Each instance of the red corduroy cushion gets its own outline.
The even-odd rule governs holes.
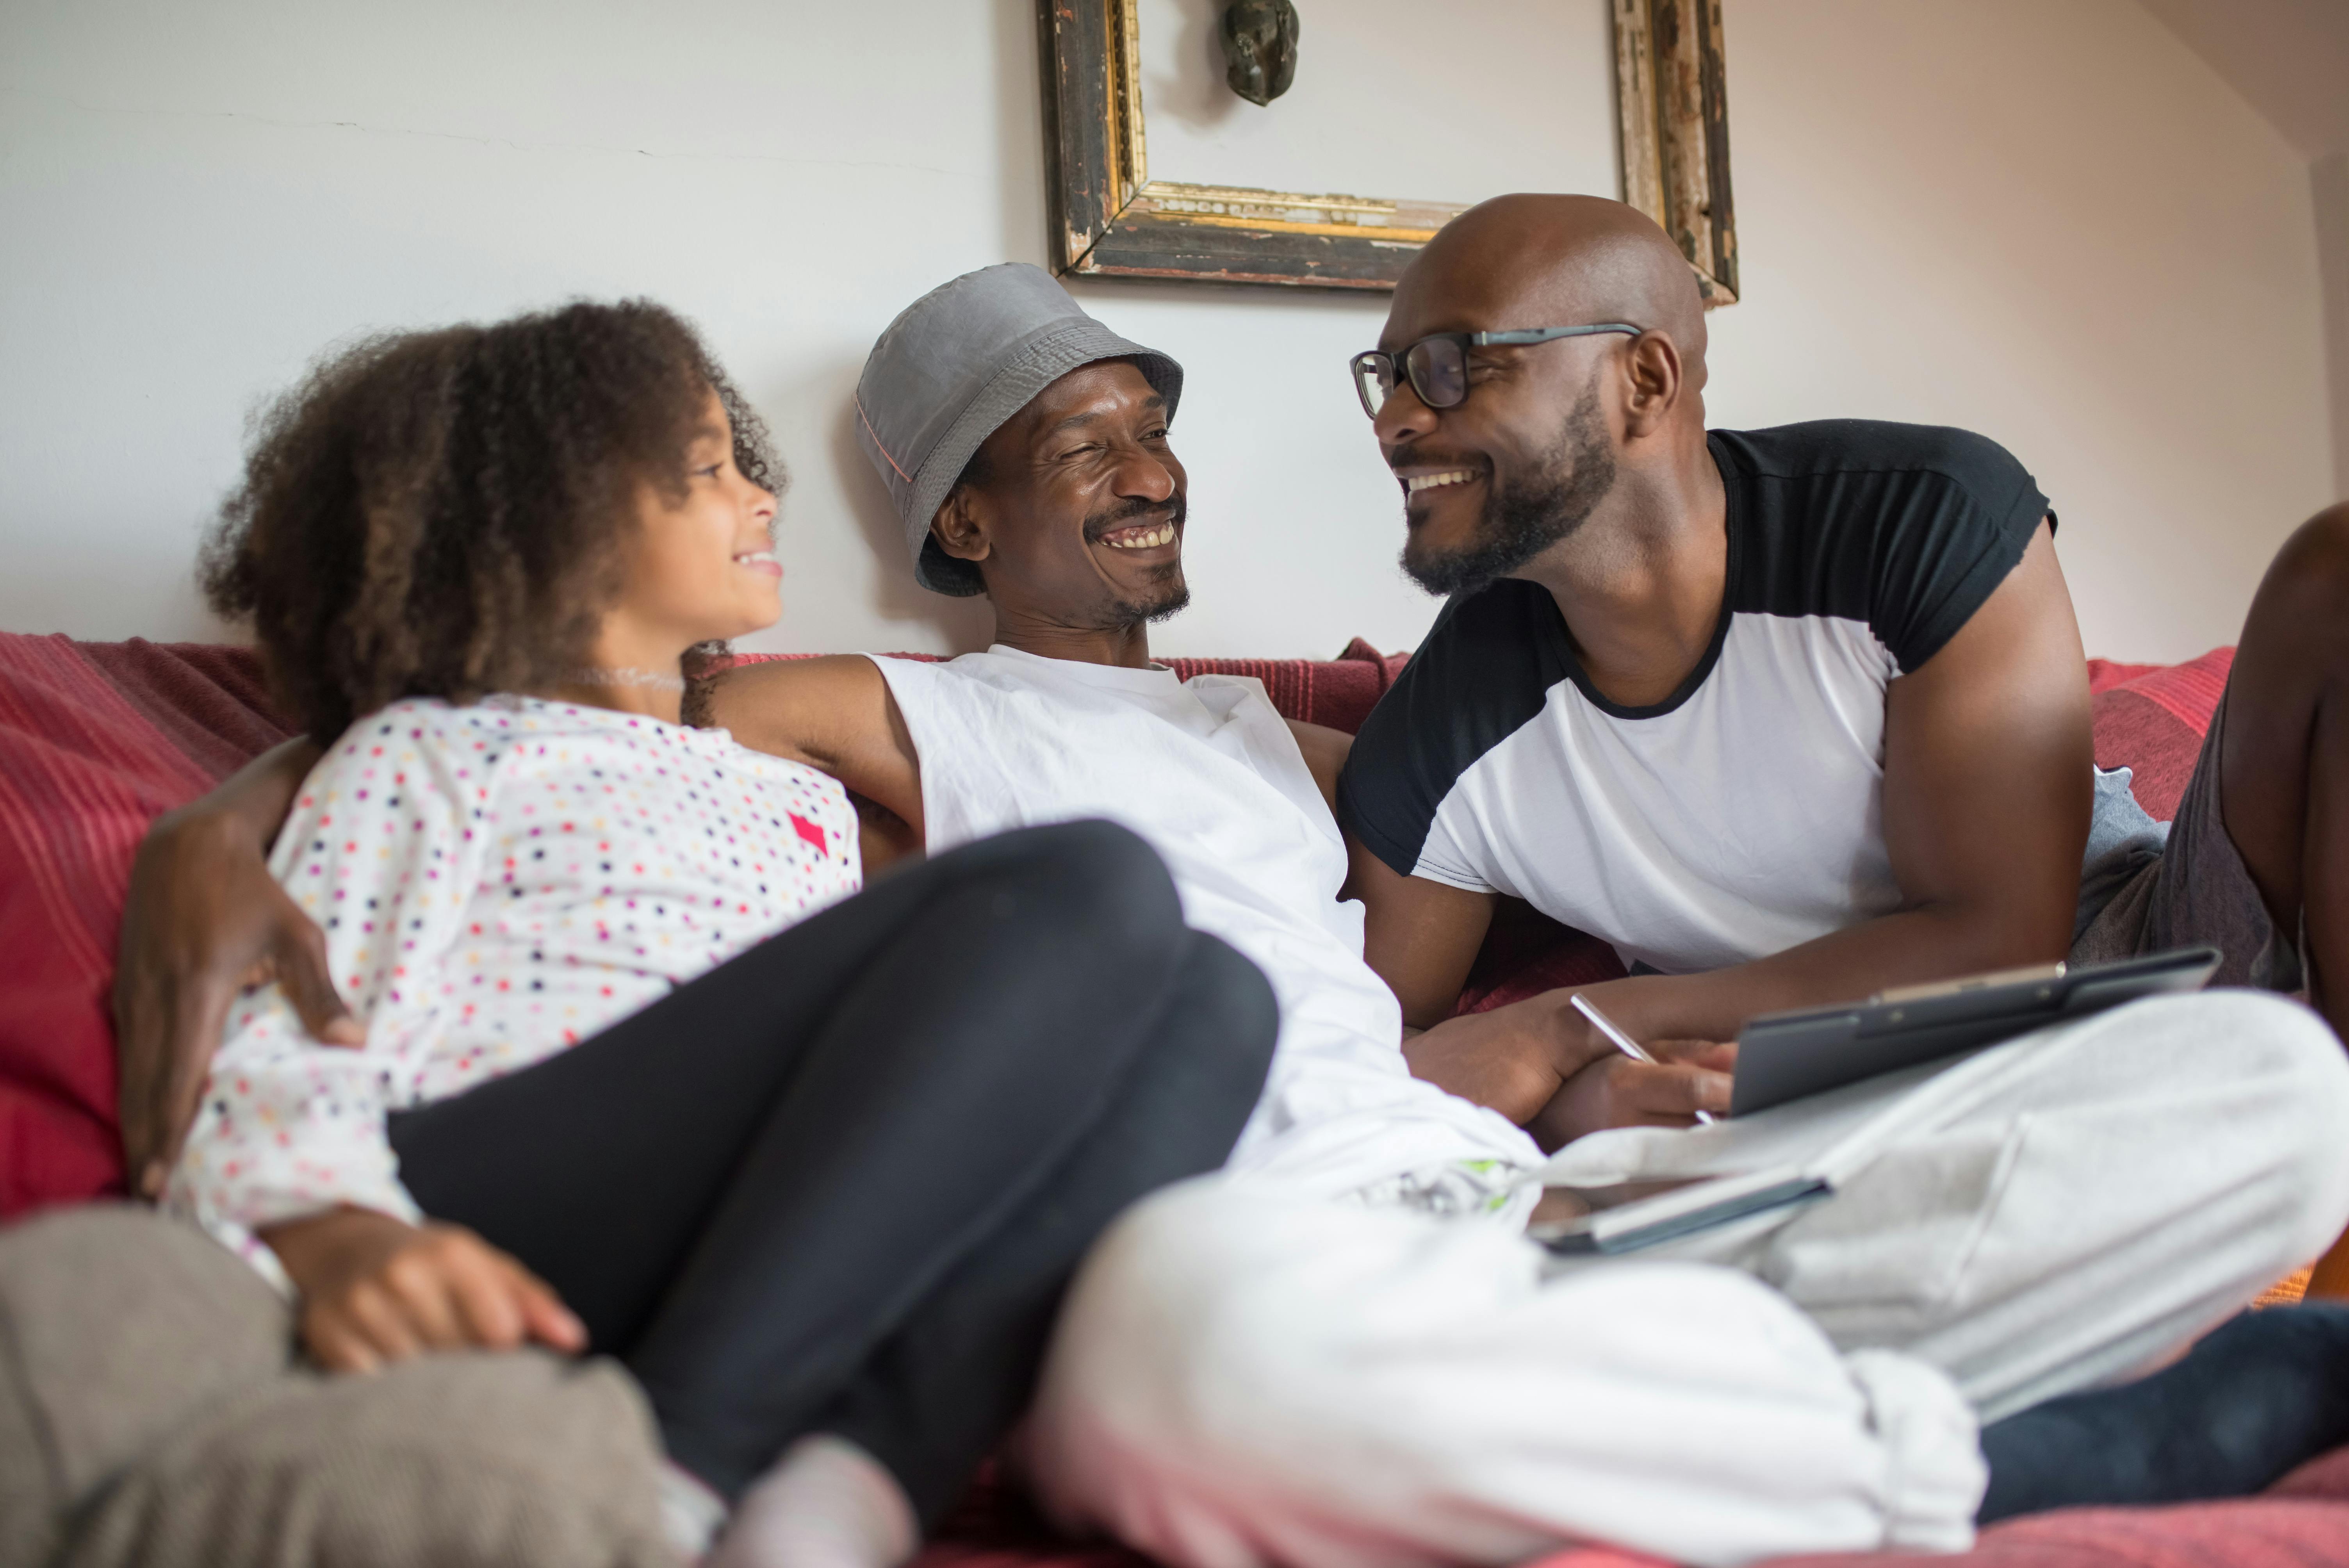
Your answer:
[[[2133,769],[2132,789],[2142,806],[2158,820],[2170,820],[2191,775],[2231,667],[2234,649],[2223,646],[2180,665],[2169,666],[2125,666],[2091,661],[2095,758],[2105,769],[2127,766]]]
[[[155,815],[200,793],[285,733],[268,710],[252,655],[237,650],[143,642],[84,645],[65,638],[0,634],[0,1217],[120,1189],[111,1022],[107,999],[121,904],[134,848]]]

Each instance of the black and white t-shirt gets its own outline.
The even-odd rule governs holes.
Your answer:
[[[1727,583],[1713,645],[1679,689],[1653,707],[1623,707],[1589,685],[1554,597],[1534,583],[1506,579],[1454,600],[1360,732],[1340,785],[1340,820],[1391,868],[1456,887],[1510,894],[1613,944],[1625,961],[1684,974],[1750,961],[1894,910],[1899,901],[1882,833],[1885,690],[1940,649],[2016,565],[2048,503],[2029,473],[1998,444],[1961,430],[1866,421],[1828,421],[1708,436],[1727,491]]]

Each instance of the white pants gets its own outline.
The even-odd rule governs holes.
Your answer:
[[[2265,994],[2231,992],[2147,1002],[1959,1060],[1705,1130],[1626,1130],[1582,1140],[1553,1162],[1553,1179],[1601,1180],[1804,1161],[1834,1176],[1834,1199],[1626,1258],[1566,1264],[1499,1226],[1301,1201],[1268,1187],[1212,1177],[1152,1199],[1120,1220],[1086,1263],[1062,1316],[1028,1434],[1028,1462],[1041,1501],[1065,1525],[1104,1529],[1179,1568],[1389,1568],[1517,1562],[1578,1540],[1601,1539],[1698,1564],[1733,1564],[1790,1552],[1966,1546],[1983,1480],[1975,1421],[2141,1368],[2240,1308],[2259,1289],[2323,1250],[2349,1221],[2349,1059],[2313,1014]]]

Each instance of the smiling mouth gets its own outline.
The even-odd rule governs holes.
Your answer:
[[[1098,542],[1111,548],[1125,550],[1142,550],[1154,548],[1172,543],[1176,540],[1175,525],[1171,521],[1112,530],[1102,534]]]
[[[1402,482],[1406,494],[1413,495],[1434,488],[1467,482],[1477,477],[1473,469],[1457,469],[1413,476],[1404,479]]]
[[[733,563],[762,573],[779,577],[782,574],[780,564],[771,550],[737,553],[732,558]]]

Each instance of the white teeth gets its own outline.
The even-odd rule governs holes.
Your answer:
[[[761,551],[738,554],[731,558],[739,563],[773,562],[777,559],[771,551]]]
[[[1472,470],[1453,470],[1445,472],[1410,477],[1404,480],[1407,493],[1415,493],[1431,488],[1470,480],[1475,477]]]
[[[1123,536],[1105,536],[1101,542],[1112,548],[1128,549],[1141,549],[1153,548],[1173,542],[1175,536],[1174,524],[1167,522],[1141,532]]]

